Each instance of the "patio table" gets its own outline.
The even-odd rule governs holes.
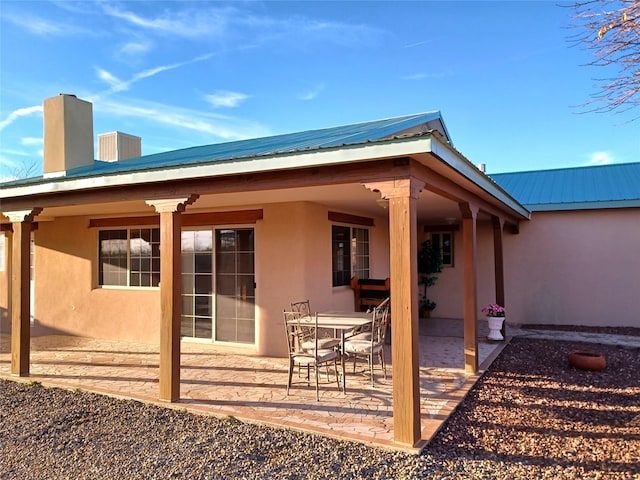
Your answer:
[[[318,313],[318,327],[332,329],[335,331],[340,331],[340,349],[341,365],[343,377],[343,393],[346,394],[346,377],[344,347],[345,336],[348,331],[371,323],[372,319],[372,313],[358,312],[345,312],[330,311]],[[311,325],[315,324],[315,320],[313,316],[305,316],[300,319],[300,324],[307,324]]]

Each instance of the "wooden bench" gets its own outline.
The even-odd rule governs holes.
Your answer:
[[[355,311],[366,311],[377,306],[386,298],[390,296],[390,278],[382,279],[360,279],[355,275],[351,280],[350,285],[354,292]]]

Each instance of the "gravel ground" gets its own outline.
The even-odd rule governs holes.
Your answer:
[[[550,330],[574,332],[599,333],[618,335],[635,336],[640,336],[640,327],[598,327],[590,326],[568,325],[531,324],[525,324],[520,327],[526,329],[531,329]]]
[[[640,350],[566,342],[513,339],[422,454],[417,456],[287,430],[247,424],[232,418],[224,420],[84,392],[42,387],[38,384],[0,381],[0,479],[317,479],[392,479],[435,478],[458,479],[544,479],[621,479],[640,478]],[[603,372],[584,372],[567,366],[567,353],[575,349],[597,351],[607,356],[607,369]]]

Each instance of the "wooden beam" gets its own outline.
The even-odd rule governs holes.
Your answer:
[[[425,182],[425,189],[456,202],[457,203],[472,203],[478,206],[479,209],[491,215],[502,216],[506,222],[512,225],[517,225],[519,220],[515,213],[511,214],[488,202],[465,187],[456,183],[433,170],[417,162],[411,164],[412,175]],[[469,186],[476,186],[472,184]]]
[[[177,197],[197,192],[201,195],[221,193],[233,193],[339,184],[358,183],[364,179],[373,180],[399,178],[408,174],[410,165],[403,161],[397,166],[392,159],[375,161],[361,162],[340,166],[335,165],[240,175],[223,175],[214,177],[185,180],[168,180],[147,184],[107,187],[66,192],[46,193],[2,199],[3,210],[19,210],[35,203],[43,207],[51,207],[138,200],[149,198]]]
[[[154,207],[160,215],[160,243],[162,251],[160,269],[160,290],[161,312],[160,324],[159,399],[164,401],[173,402],[178,401],[180,397],[180,335],[181,313],[181,214],[188,204],[193,203],[197,198],[196,194],[182,198],[151,200],[145,202]]]
[[[180,306],[181,242],[181,214],[177,212],[163,212],[160,214],[161,220],[161,236],[160,243],[162,247],[161,264],[160,294],[161,298],[160,343],[160,389],[159,396],[160,400],[172,402],[179,400],[180,396],[180,327],[181,315]]]
[[[0,224],[0,232],[12,232],[12,224],[8,223],[9,224]]]
[[[463,267],[463,287],[464,305],[463,309],[464,325],[464,343],[465,371],[469,373],[477,373],[478,367],[477,309],[477,248],[476,243],[478,206],[467,203],[459,204],[462,215]]]
[[[11,286],[12,300],[11,304],[12,316],[11,347],[11,374],[21,376],[28,376],[30,371],[30,231],[30,222],[18,222],[13,225],[12,254],[12,282]]]
[[[130,226],[158,226],[160,222],[158,215],[153,215],[149,216],[119,217],[89,219],[89,228],[108,228]]]
[[[328,220],[333,222],[337,222],[341,223],[359,225],[373,227],[374,225],[374,219],[338,212],[328,211]]]
[[[495,297],[497,305],[505,306],[504,268],[503,236],[504,222],[503,217],[492,217],[493,231],[494,259],[495,281]],[[506,320],[502,326],[502,335],[506,340]]]
[[[197,213],[185,214],[182,217],[182,226],[189,226],[216,225],[239,224],[254,224],[259,220],[263,219],[263,209],[248,210]],[[161,223],[159,215],[151,215],[149,216],[121,217],[91,219],[89,222],[89,228],[104,228],[134,226],[157,226]]]
[[[417,198],[424,183],[412,178],[408,178],[368,184],[367,188],[380,191],[382,197],[389,199],[389,212],[391,295],[391,313],[393,390],[394,441],[400,445],[416,446],[421,440],[419,364],[418,297],[417,250]]]
[[[8,212],[2,212],[12,222],[11,285],[11,317],[12,321],[11,340],[11,374],[18,376],[29,376],[30,370],[30,279],[30,240],[34,217],[43,209],[33,208],[28,210]]]
[[[198,213],[184,214],[182,221],[183,226],[221,225],[237,224],[240,225],[249,224],[254,224],[259,220],[263,219],[263,209],[255,209],[253,210],[227,211],[223,212],[216,212]]]

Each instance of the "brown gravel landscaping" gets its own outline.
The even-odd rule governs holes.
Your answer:
[[[393,452],[345,441],[242,422],[232,418],[224,420],[90,393],[42,387],[38,384],[0,381],[0,479],[325,479],[402,479],[406,478],[495,479],[625,479],[640,478],[640,350],[589,344],[516,338],[504,350],[421,455]],[[567,356],[572,350],[595,351],[606,356],[607,367],[602,373],[577,370],[568,365]]]

